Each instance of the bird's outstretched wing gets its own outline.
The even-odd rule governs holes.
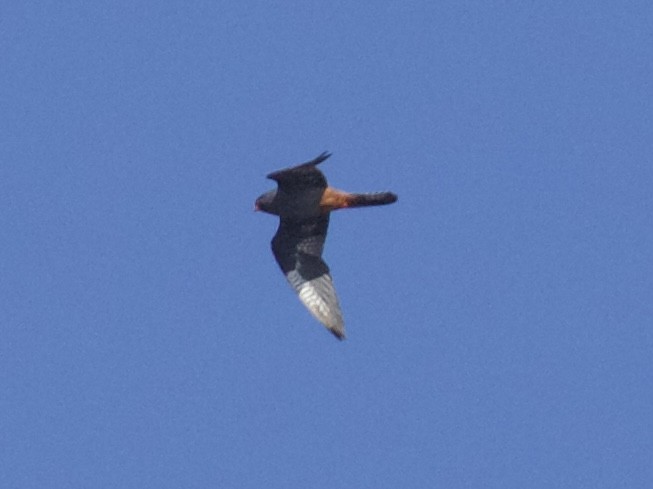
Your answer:
[[[317,188],[322,189],[327,188],[327,181],[324,175],[316,166],[329,158],[331,154],[327,152],[323,152],[322,154],[310,161],[295,166],[270,173],[267,178],[274,180],[282,191],[289,194],[302,192],[307,189]]]
[[[272,250],[275,258],[289,282],[298,294],[300,299],[315,318],[331,331],[339,340],[344,338],[344,322],[339,304],[328,266],[321,257],[328,227],[329,214],[307,219],[297,219],[281,218],[279,227],[272,241]]]

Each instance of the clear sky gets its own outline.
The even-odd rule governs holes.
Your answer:
[[[653,478],[653,7],[650,1],[378,1],[374,2],[178,1],[73,1],[4,2],[0,25],[0,488],[181,488],[652,488]],[[301,305],[273,260],[269,245],[278,219],[252,210],[255,197],[274,186],[265,174],[312,158],[327,149],[334,156],[322,165],[331,185],[351,191],[393,190],[400,199],[392,206],[334,213],[325,252],[340,297],[349,339],[338,343]]]

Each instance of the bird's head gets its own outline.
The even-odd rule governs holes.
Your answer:
[[[258,197],[255,202],[255,211],[261,211],[273,214],[275,214],[274,209],[274,199],[277,193],[276,189],[267,192]]]

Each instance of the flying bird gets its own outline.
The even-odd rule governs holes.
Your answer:
[[[324,152],[311,161],[271,173],[266,177],[277,182],[277,188],[261,195],[255,202],[255,210],[269,213],[280,217],[280,225],[271,243],[273,253],[276,260],[291,286],[298,294],[300,299],[314,317],[339,339],[345,339],[344,322],[329,268],[322,258],[322,254],[331,211],[346,208],[392,204],[398,199],[396,194],[389,192],[366,193],[360,194],[344,192],[328,186],[326,178],[317,166],[332,155]]]

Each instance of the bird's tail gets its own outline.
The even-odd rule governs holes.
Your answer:
[[[328,212],[334,210],[346,208],[369,206],[384,205],[392,203],[396,201],[398,196],[393,193],[389,192],[366,193],[362,194],[350,193],[339,190],[332,187],[327,187],[324,191],[320,202],[320,206],[323,212]]]
[[[349,194],[349,198],[347,200],[347,207],[356,207],[373,206],[390,204],[396,202],[398,198],[397,195],[391,192],[374,192],[376,193]]]

